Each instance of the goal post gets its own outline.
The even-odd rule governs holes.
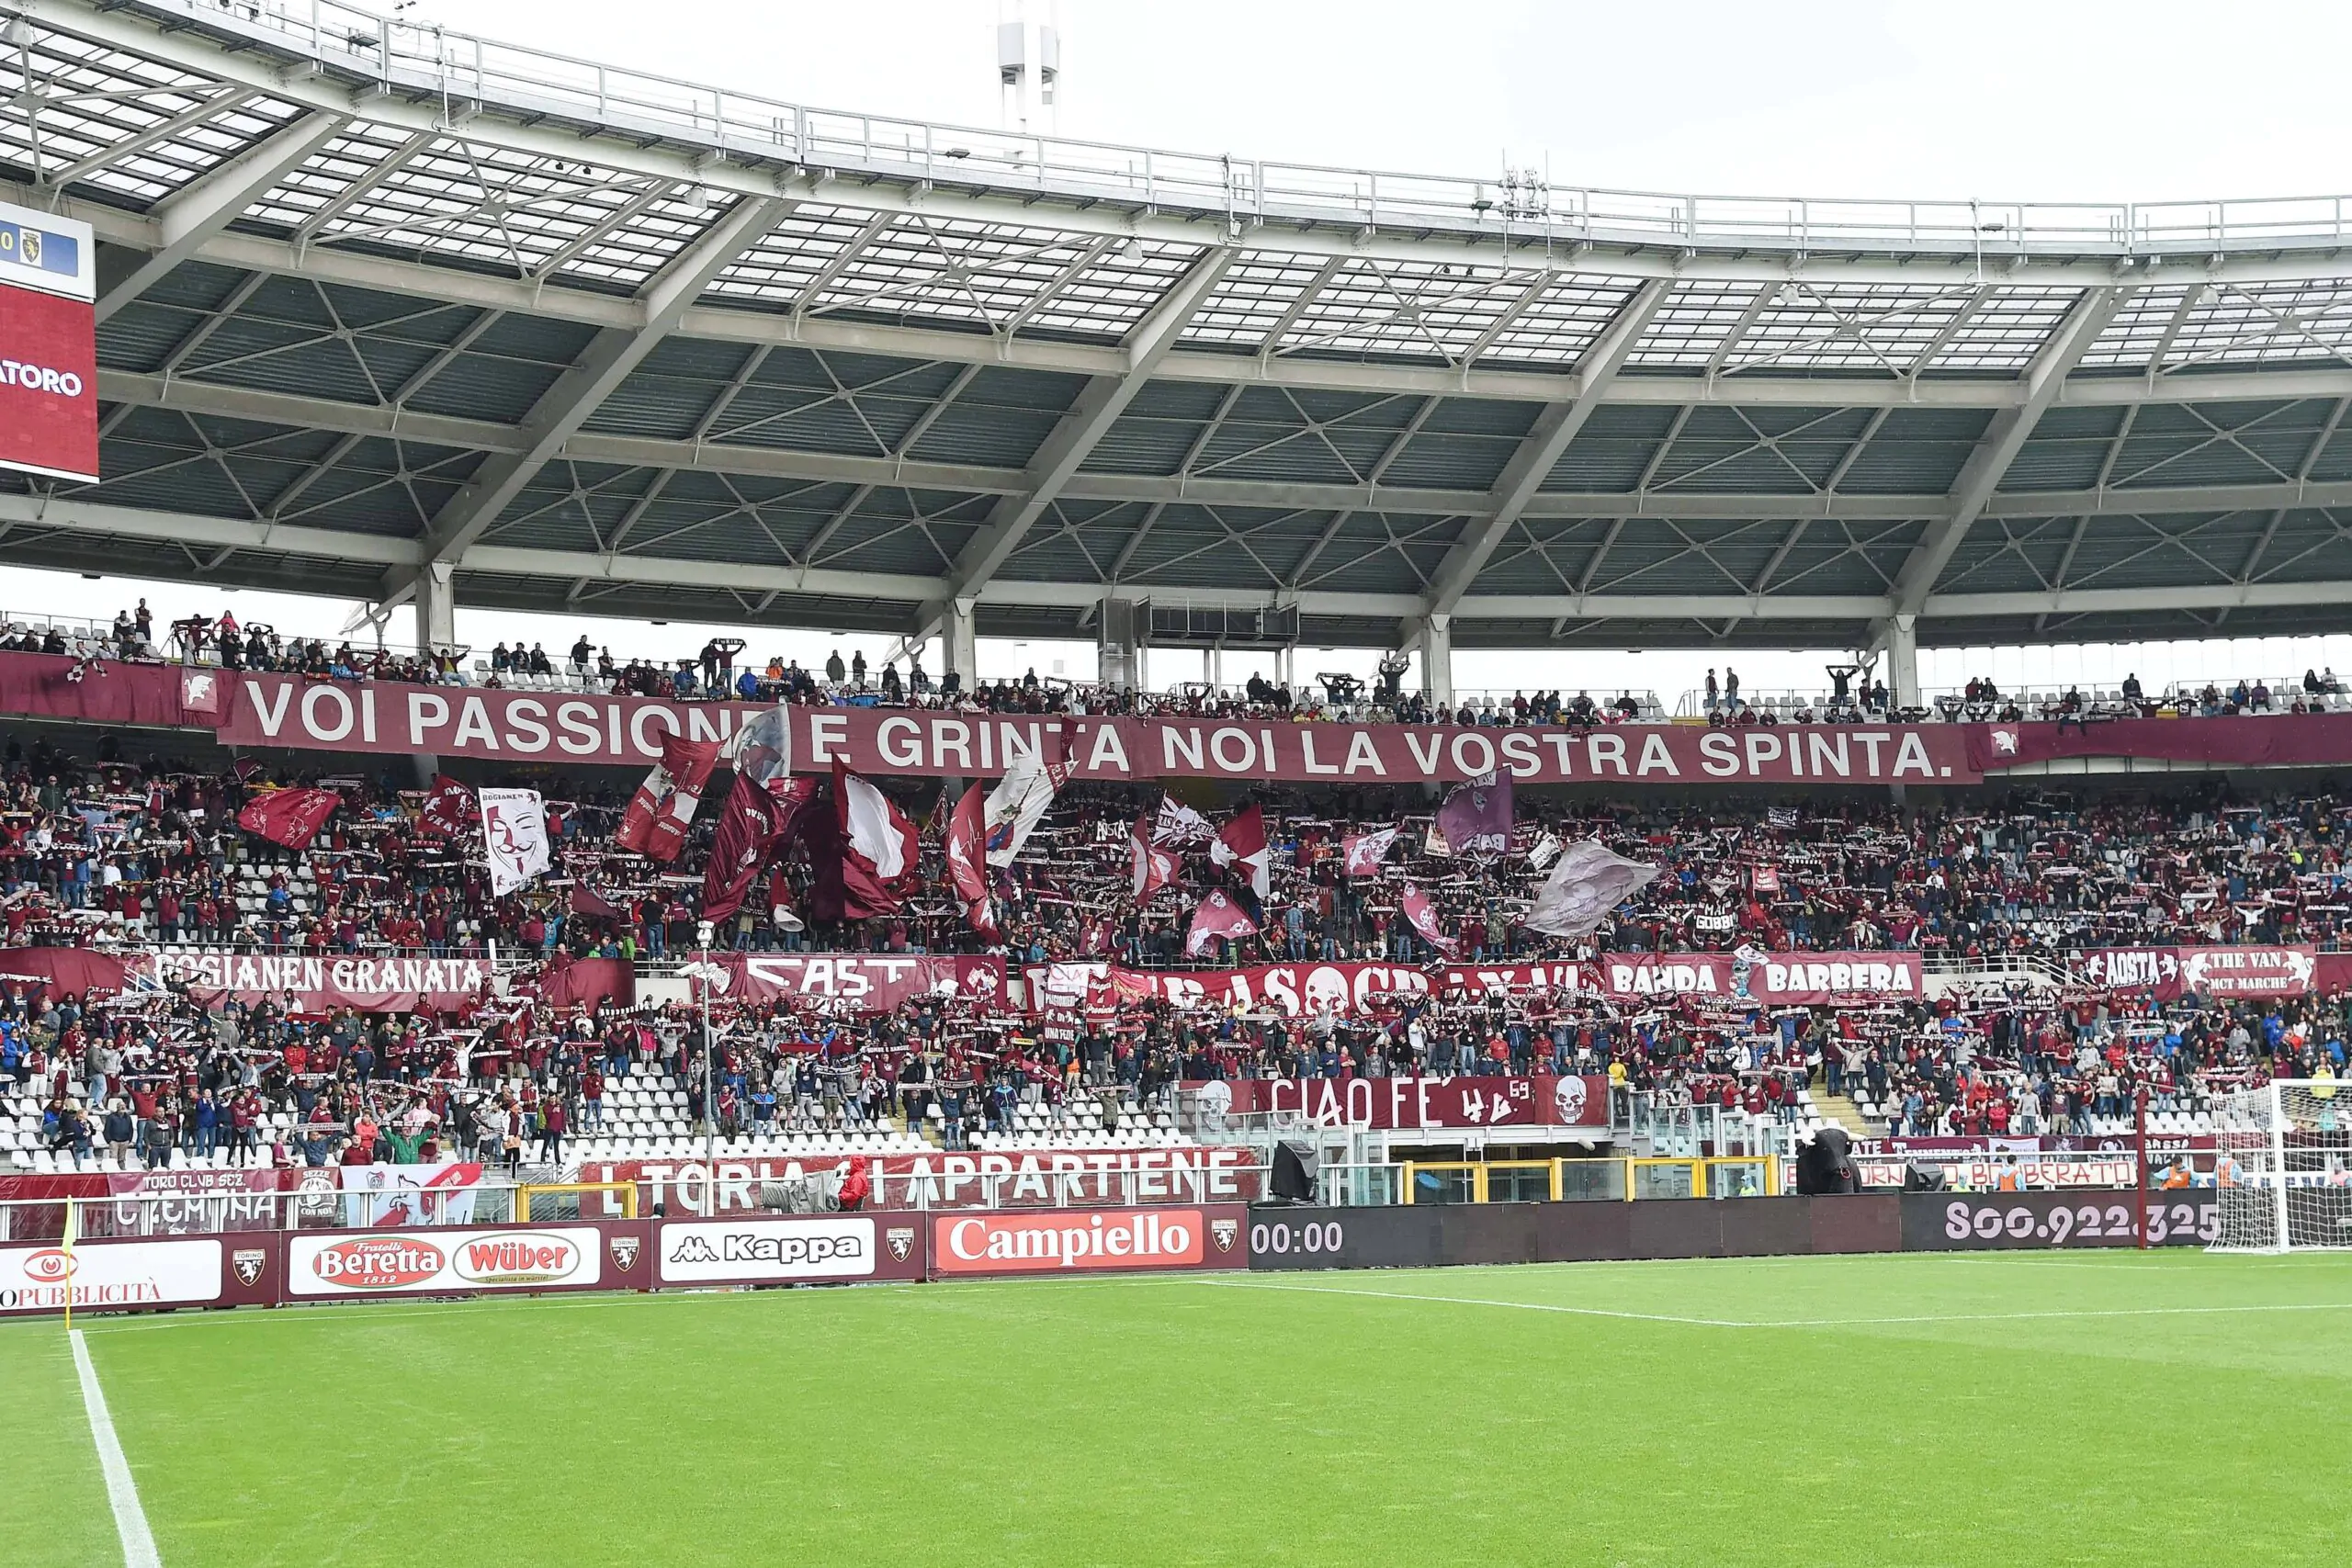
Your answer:
[[[2213,1100],[2218,1225],[2211,1250],[2278,1252],[2322,1249],[2352,1249],[2352,1079],[2291,1079],[2226,1092]]]
[[[515,1223],[544,1224],[562,1221],[638,1217],[638,1186],[632,1181],[518,1185],[515,1190]],[[617,1211],[610,1201],[600,1203],[592,1201],[599,1195],[617,1200]]]

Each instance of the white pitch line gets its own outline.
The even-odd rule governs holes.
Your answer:
[[[1566,1314],[1713,1327],[1736,1328],[1765,1326],[1750,1323],[1577,1306],[1563,1304],[1421,1293],[1303,1285],[1283,1285],[1198,1276],[1188,1282],[1223,1287],[1300,1293],[1318,1293],[1427,1303],[1481,1305]]]
[[[2304,1311],[2352,1311],[2352,1303],[2290,1303],[2069,1310],[2015,1313],[1940,1314],[1802,1320],[1724,1320],[1500,1299],[1302,1285],[1284,1285],[1198,1276],[1188,1282],[1223,1287],[1368,1297],[1425,1303],[1474,1305],[1693,1326],[1738,1329],[1788,1329],[1982,1322],[2003,1322]]]
[[[2132,1309],[2091,1309],[2008,1313],[1966,1314],[1779,1321],[1745,1325],[1762,1327],[1830,1327],[1977,1322],[2000,1322],[2311,1311],[2352,1311],[2352,1303],[2248,1303],[2199,1306],[2154,1307]]]
[[[69,1333],[81,1389],[121,1545],[125,1568],[161,1568],[158,1551],[81,1330]]]

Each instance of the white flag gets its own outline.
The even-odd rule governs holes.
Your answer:
[[[1041,755],[1042,749],[1015,750],[1008,759],[1003,775],[986,799],[984,809],[986,860],[990,866],[1010,866],[1071,772],[1066,754],[1053,761]],[[1057,733],[1050,743],[1066,753],[1066,745]]]
[[[1523,923],[1531,929],[1558,937],[1579,937],[1590,932],[1612,908],[1654,879],[1658,868],[1616,855],[1596,840],[1585,840],[1567,846],[1539,892]]]
[[[542,795],[536,790],[484,788],[479,791],[482,824],[493,896],[504,897],[550,869],[550,853]]]

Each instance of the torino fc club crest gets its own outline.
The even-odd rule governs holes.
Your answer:
[[[251,1288],[258,1281],[265,1264],[266,1255],[262,1249],[239,1249],[232,1253],[231,1262],[235,1277],[243,1286]]]
[[[618,1271],[627,1272],[635,1267],[639,1251],[639,1238],[632,1235],[613,1235],[608,1240],[609,1248]]]
[[[1210,1237],[1217,1251],[1222,1254],[1230,1252],[1238,1237],[1238,1221],[1229,1218],[1216,1218],[1211,1221],[1209,1226]]]
[[[915,1230],[909,1226],[894,1226],[887,1228],[885,1235],[886,1243],[893,1258],[903,1263],[910,1256],[915,1237]]]

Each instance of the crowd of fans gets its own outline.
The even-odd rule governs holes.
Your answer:
[[[953,1145],[1003,1128],[1016,1107],[1105,1088],[1148,1098],[1181,1077],[1540,1071],[1606,1073],[1645,1103],[1788,1113],[1802,1086],[1855,1089],[1905,1132],[2082,1131],[2147,1087],[2167,1111],[2233,1076],[2342,1062],[2343,1010],[2335,999],[2226,1008],[2084,988],[1784,1010],[1698,997],[1634,1005],[1572,993],[1391,997],[1347,1019],[1129,1001],[1105,1016],[1012,1013],[1004,1004],[931,998],[877,1017],[816,1003],[717,1008],[717,1099],[703,1103],[699,1019],[678,1006],[566,1015],[522,995],[446,1018],[300,1017],[283,1006],[202,1008],[174,995],[76,999],[0,976],[14,1009],[0,1025],[0,1073],[40,1095],[50,1145],[151,1160],[190,1150],[234,1160],[401,1159],[453,1150],[545,1158],[598,1123],[602,1085],[632,1073],[672,1072],[725,1136],[909,1119]],[[2352,804],[2324,794],[2245,800],[2212,782],[2166,796],[2009,794],[1939,808],[1853,799],[1622,803],[1524,798],[1510,852],[1472,857],[1432,852],[1428,800],[1408,793],[1264,791],[1271,884],[1262,900],[1200,844],[1179,844],[1180,884],[1138,906],[1129,895],[1131,831],[1157,796],[1093,785],[1066,789],[998,886],[998,941],[972,931],[927,838],[921,892],[896,916],[810,930],[802,918],[808,868],[790,858],[718,941],[729,948],[1001,953],[1013,964],[1095,958],[1142,967],[1354,959],[1420,964],[1632,952],[1902,948],[1995,961],[2129,944],[2342,943],[2352,909],[2343,853]],[[277,781],[259,769],[127,761],[108,736],[85,758],[19,737],[0,754],[0,907],[9,944],[104,946],[157,941],[311,953],[486,953],[654,959],[695,945],[703,840],[664,867],[616,848],[620,786],[548,786],[555,874],[520,894],[495,898],[468,846],[423,829],[423,792],[354,774],[327,779],[345,803],[307,851],[280,850],[233,827],[239,806]],[[1590,836],[1662,872],[1584,943],[1569,948],[1518,926],[1544,846]],[[1260,933],[1183,953],[1191,906],[1217,885],[1257,911]],[[1345,874],[1346,840],[1391,826],[1400,830],[1378,875]],[[1408,883],[1434,901],[1446,952],[1407,923],[1399,899]],[[920,816],[936,785],[893,785]]]

